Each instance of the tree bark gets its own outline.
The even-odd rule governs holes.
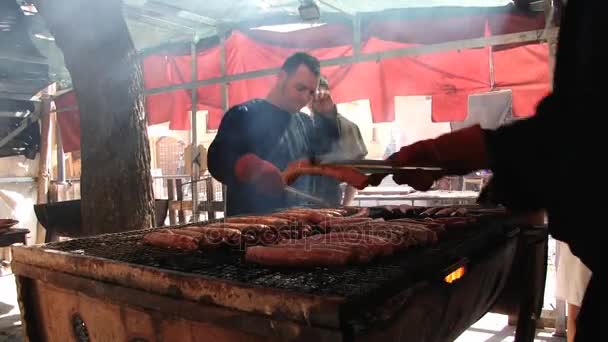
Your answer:
[[[83,0],[36,0],[36,7],[43,17],[58,46],[63,52],[66,66],[70,73],[78,102],[80,115],[82,165],[81,188],[83,232],[90,235],[147,228],[154,224],[154,205],[150,167],[150,156],[146,122],[144,112],[143,77],[137,54],[122,13],[122,2],[118,0],[91,1]]]

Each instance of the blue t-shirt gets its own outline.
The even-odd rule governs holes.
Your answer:
[[[211,175],[227,186],[227,215],[250,214],[261,214],[288,207],[305,204],[301,199],[283,194],[276,196],[268,196],[257,192],[254,186],[237,181],[234,174],[234,165],[243,154],[252,153],[283,170],[293,161],[315,157],[328,151],[333,141],[337,140],[339,135],[335,120],[324,118],[313,121],[307,114],[301,113],[292,114],[277,107],[265,100],[256,99],[234,107],[224,115],[217,134],[208,151],[208,165]],[[293,186],[298,189],[310,193],[314,188],[311,176],[302,176],[297,179]]]

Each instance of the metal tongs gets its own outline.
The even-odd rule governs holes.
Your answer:
[[[326,161],[317,161],[318,165],[337,166],[344,166],[356,168],[361,172],[367,174],[385,174],[394,173],[403,170],[413,170],[436,171],[441,171],[442,169],[437,167],[417,166],[394,166],[389,164],[384,160],[372,160],[368,159],[366,160],[348,160]]]

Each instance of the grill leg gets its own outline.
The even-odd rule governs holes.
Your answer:
[[[525,282],[522,287],[523,291],[520,303],[515,339],[514,342],[533,342],[536,331],[536,325],[542,311],[542,305],[544,290],[544,284],[546,279],[547,245],[547,241],[546,228],[541,226],[527,229],[521,232],[527,236],[528,261],[524,266]],[[538,274],[537,269],[544,269],[544,274]],[[544,263],[544,267],[538,267],[537,263]],[[543,243],[543,248],[537,248],[539,243]]]
[[[514,342],[533,342],[536,331],[536,321],[534,296],[535,286],[534,278],[526,277],[528,281],[526,281],[523,289],[517,321],[516,332]],[[532,263],[525,263],[525,274],[530,275],[533,270]]]

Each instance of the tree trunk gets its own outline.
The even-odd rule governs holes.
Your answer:
[[[150,156],[143,102],[143,77],[137,54],[122,13],[122,2],[118,0],[91,1],[83,0],[37,0],[36,5],[62,52],[76,92],[80,114],[82,169],[81,181],[82,221],[84,233],[91,235],[152,227],[154,219],[154,205],[150,167]]]

